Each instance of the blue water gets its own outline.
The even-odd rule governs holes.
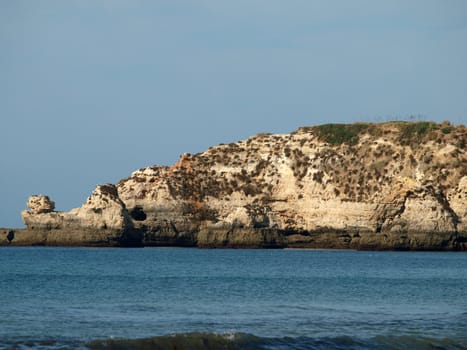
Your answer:
[[[153,341],[152,349],[169,335],[177,334],[191,346],[202,338],[205,345],[214,344],[211,348],[220,348],[219,339],[227,342],[235,348],[300,349],[393,349],[416,348],[467,349],[467,253],[369,252],[300,250],[214,250],[163,248],[126,249],[82,248],[9,247],[0,249],[0,348],[112,348],[110,341],[118,342],[120,348],[138,348],[141,344],[132,347],[125,342],[144,338]]]

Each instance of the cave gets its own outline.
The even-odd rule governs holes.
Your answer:
[[[136,221],[142,221],[146,220],[147,216],[142,207],[140,206],[135,206],[130,212],[130,216]]]
[[[11,243],[15,237],[15,232],[13,230],[9,230],[6,239],[7,237],[8,242]]]

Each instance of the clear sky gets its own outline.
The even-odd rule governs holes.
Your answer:
[[[213,145],[240,140],[260,132],[288,133],[300,126],[333,122],[382,121],[414,115],[437,121],[449,120],[455,124],[467,124],[467,1],[441,0],[382,1],[368,0],[337,1],[287,0],[153,0],[149,1],[127,0],[0,0],[0,227],[22,227],[21,213],[30,194],[47,194],[55,201],[58,210],[68,210],[81,205],[97,184],[117,181],[139,168],[155,164],[171,165],[184,152],[197,153]]]

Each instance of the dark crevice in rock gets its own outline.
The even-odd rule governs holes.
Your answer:
[[[136,221],[142,221],[146,220],[147,216],[146,214],[141,206],[137,206],[131,210],[130,213],[131,218]]]
[[[14,230],[9,230],[9,231],[6,237],[9,243],[10,243],[14,240],[15,236],[15,234]]]

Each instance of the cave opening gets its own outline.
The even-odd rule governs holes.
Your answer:
[[[142,207],[140,206],[135,206],[130,212],[130,216],[136,221],[142,221],[146,220],[147,216]]]

